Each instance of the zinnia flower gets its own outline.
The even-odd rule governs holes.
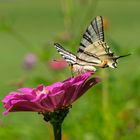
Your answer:
[[[4,107],[5,109],[4,114],[7,114],[8,112],[25,111],[32,111],[41,113],[52,112],[68,107],[76,100],[87,91],[87,90],[100,81],[100,79],[98,78],[92,78],[94,77],[89,78],[92,74],[91,72],[87,72],[89,73],[79,75],[79,76],[72,78],[70,78],[62,82],[57,82],[53,84],[48,86],[40,85],[36,88],[32,89],[33,88],[22,88],[20,89],[16,92],[11,92],[1,101],[4,103]]]

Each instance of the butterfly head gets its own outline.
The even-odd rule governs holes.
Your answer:
[[[130,55],[131,54],[126,54],[128,55],[124,55],[115,57],[111,58],[113,57],[107,59],[106,61],[105,59],[102,63],[102,68],[107,68],[109,67],[113,68],[117,68],[117,63],[118,65],[117,60],[120,58],[125,57]]]
[[[117,61],[111,60],[113,61],[108,61],[108,67],[115,68],[117,68]]]
[[[106,68],[110,67],[113,68],[117,68],[117,61],[112,59],[108,59],[110,60],[104,60],[102,64],[102,68]]]
[[[129,54],[120,56],[116,57],[112,58],[114,59],[109,59],[106,63],[104,67],[107,68],[105,67],[117,68],[117,63],[118,65],[117,60],[120,58],[125,57],[131,55]]]

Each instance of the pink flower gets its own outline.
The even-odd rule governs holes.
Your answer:
[[[51,69],[58,70],[64,69],[67,65],[67,62],[65,60],[61,59],[60,60],[56,60],[52,61],[54,60],[48,62],[48,65]]]
[[[36,55],[32,53],[29,53],[25,55],[23,65],[25,69],[29,70],[34,68],[37,61],[37,56]]]
[[[89,78],[92,74],[91,72],[87,72],[89,73],[79,75],[79,76],[72,78],[70,78],[62,82],[57,82],[51,85],[47,86],[41,85],[36,88],[33,89],[29,88],[22,88],[17,91],[19,92],[12,92],[3,99],[2,102],[4,103],[4,107],[5,109],[4,114],[7,114],[8,112],[25,111],[31,111],[43,113],[48,112],[52,112],[58,109],[62,109],[69,106],[82,95],[90,88],[99,82],[100,82],[100,79],[98,78],[92,78],[94,77]]]

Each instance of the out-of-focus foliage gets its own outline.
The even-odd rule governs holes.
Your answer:
[[[105,38],[112,50],[119,55],[130,53],[133,55],[120,59],[117,69],[98,69],[96,75],[100,76],[103,80],[102,83],[89,91],[74,104],[63,125],[63,139],[68,140],[134,140],[138,140],[140,136],[140,85],[140,67],[139,63],[140,53],[140,40],[139,38],[140,32],[139,28],[140,24],[139,12],[140,14],[140,2],[137,0],[133,1],[127,0],[123,1],[107,0],[67,0],[69,1],[61,0],[46,1],[44,0],[37,1],[33,0],[1,0],[0,5],[0,87],[1,91],[0,98],[1,99],[9,92],[23,86],[32,87],[42,83],[46,85],[53,83],[53,82],[65,80],[67,77],[71,76],[70,68],[52,69],[48,63],[54,59],[60,59],[60,56],[53,47],[53,42],[58,42],[71,51],[75,52],[78,48],[80,40],[85,29],[93,18],[98,15],[105,17]],[[2,115],[3,110],[2,103],[0,105],[0,139],[11,140],[52,140],[52,129],[49,124],[44,123],[42,116],[35,113],[11,113],[7,116]],[[33,65],[32,69],[25,68],[24,58],[28,54],[33,54],[36,60]]]

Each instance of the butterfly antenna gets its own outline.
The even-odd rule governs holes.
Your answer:
[[[125,55],[119,56],[114,59],[116,60],[120,58],[125,57],[126,57],[132,54],[127,54]]]

